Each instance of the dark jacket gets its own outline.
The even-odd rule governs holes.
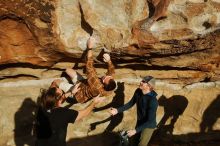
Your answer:
[[[129,102],[123,106],[117,109],[119,113],[120,113],[131,108],[136,102],[137,110],[137,122],[135,130],[136,128],[137,133],[142,131],[143,129],[148,128],[155,128],[157,124],[156,121],[156,113],[158,105],[158,102],[156,98],[157,94],[155,91],[151,91],[151,92],[144,95],[142,92],[142,90],[138,88],[135,92],[133,96]]]

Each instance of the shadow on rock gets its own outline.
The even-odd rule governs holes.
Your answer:
[[[33,132],[34,127],[35,115],[36,107],[37,107],[35,102],[30,98],[26,98],[23,102],[19,109],[18,110],[15,114],[14,118],[15,124],[14,134],[14,138],[16,146],[26,146],[24,145],[33,146],[34,144],[34,130]]]
[[[178,119],[179,116],[182,115],[186,108],[188,104],[188,100],[183,96],[177,95],[175,95],[167,99],[165,96],[161,96],[159,100],[159,105],[164,107],[164,115],[159,124],[158,123],[158,128],[155,132],[152,138],[150,146],[151,146],[151,144],[155,146],[189,146],[215,146],[220,145],[220,130],[217,130],[213,128],[214,124],[216,123],[220,116],[220,95],[217,96],[215,100],[211,103],[205,111],[203,115],[202,121],[200,125],[201,132],[194,133],[190,133],[177,135],[173,135],[173,131],[174,125]],[[167,120],[169,119],[171,118],[170,124],[167,125]]]
[[[124,103],[124,97],[125,99],[124,90],[124,82],[118,82],[118,87],[116,91],[115,92],[115,96],[114,96],[112,101],[111,103],[99,108],[94,109],[94,112],[96,112],[107,109],[111,107],[117,108],[123,105]],[[123,118],[123,113],[120,113],[114,116],[111,116],[101,121],[93,122],[95,123],[90,124],[90,129],[89,131],[95,130],[97,125],[110,121],[109,125],[106,127],[105,131],[113,131],[114,128],[119,124],[120,124]]]
[[[179,95],[175,95],[169,98],[166,98],[163,94],[159,99],[158,101],[160,106],[163,106],[164,108],[164,115],[161,120],[158,124],[158,129],[154,132],[159,136],[163,138],[167,138],[172,136],[175,123],[176,123],[180,115],[182,115],[188,105],[188,101],[186,97]],[[170,119],[171,119],[170,123],[167,123],[169,118]]]
[[[208,132],[212,132],[213,131],[213,127],[216,122],[217,122],[218,118],[220,118],[220,95],[218,95],[214,101],[208,106],[203,115],[201,124],[200,125],[200,129],[202,133]]]
[[[113,133],[105,132],[105,133],[97,135],[90,136],[81,138],[75,138],[71,139],[67,142],[67,146],[120,146],[120,138],[118,134],[117,133]]]
[[[158,101],[160,106],[163,106],[164,108],[164,115],[162,119],[161,120],[158,125],[158,129],[166,129],[166,131],[164,132],[172,134],[174,126],[174,125],[177,121],[180,115],[182,115],[188,105],[188,99],[187,101],[186,97],[179,95],[175,95],[169,98],[166,98],[163,94],[159,99]],[[171,121],[169,125],[165,125],[167,121],[170,117],[171,119]]]

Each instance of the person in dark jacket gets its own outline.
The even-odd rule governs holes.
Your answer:
[[[117,108],[110,108],[110,112],[113,116],[119,113],[121,113],[127,110],[133,106],[135,103],[137,107],[137,121],[135,129],[129,130],[127,132],[128,136],[131,137],[135,135],[135,139],[137,138],[139,139],[138,144],[138,146],[147,146],[150,139],[157,124],[156,121],[156,113],[158,105],[157,97],[156,99],[157,94],[154,90],[155,84],[155,79],[151,76],[145,76],[140,83],[139,87],[135,92],[133,96],[129,102],[121,107]],[[134,141],[137,142],[137,140]]]

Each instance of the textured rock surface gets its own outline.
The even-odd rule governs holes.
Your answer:
[[[177,84],[171,84],[157,80],[157,84],[158,100],[160,104],[157,114],[157,119],[158,123],[162,120],[165,125],[161,127],[161,136],[165,139],[171,139],[181,141],[186,141],[214,140],[219,139],[219,108],[220,83],[218,82],[201,83],[185,86],[181,86]],[[39,80],[32,80],[0,83],[0,104],[1,102],[0,111],[1,118],[0,121],[0,145],[9,145],[11,146],[21,144],[33,145],[34,139],[32,127],[34,123],[34,118],[37,98],[41,88],[47,88],[53,79],[52,77],[47,79]],[[68,142],[76,144],[75,138],[81,138],[102,133],[106,128],[118,131],[132,128],[135,124],[135,108],[133,108],[129,111],[124,113],[121,118],[113,118],[110,120],[102,121],[110,116],[108,112],[108,104],[116,106],[117,105],[121,105],[130,99],[140,80],[139,78],[133,80],[132,84],[125,80],[119,81],[119,89],[111,96],[109,96],[105,102],[98,106],[97,111],[85,119],[73,125],[69,124],[67,140]],[[85,104],[77,104],[71,107],[74,109],[83,109],[88,103]],[[91,123],[97,123],[93,125],[93,130],[88,133]],[[173,134],[173,136],[169,136],[169,132]],[[174,123],[170,122],[176,118]]]
[[[60,1],[51,1],[43,0],[35,2],[34,1],[10,0],[8,1],[1,1],[0,6],[0,28],[1,26],[0,64],[18,63],[42,66],[52,66],[57,62],[64,61],[83,62],[81,56],[86,46],[86,41],[90,35],[94,35],[99,41],[100,46],[105,45],[111,52],[114,61],[130,68],[134,66],[141,65],[145,67],[155,68],[162,67],[163,70],[177,70],[202,71],[199,81],[209,78],[212,82],[219,79],[219,43],[220,37],[219,30],[220,14],[220,3],[217,1],[183,1],[177,0],[171,1],[168,8],[167,17],[154,23],[148,32],[139,29],[139,23],[149,15],[148,6],[145,0],[119,1],[88,0],[72,1],[58,0]],[[100,50],[98,47],[95,51],[97,56]],[[22,7],[19,9],[15,8]]]
[[[149,73],[159,79],[157,83],[157,89],[161,103],[157,117],[158,123],[165,114],[168,118],[165,122],[158,136],[179,141],[203,140],[220,139],[219,110],[220,105],[219,98],[220,92],[219,88],[220,72],[219,64],[220,60],[220,0],[171,0],[167,13],[167,17],[157,21],[146,31],[139,29],[141,23],[150,13],[146,0],[43,0],[36,1],[27,0],[0,0],[0,118],[0,145],[17,145],[22,144],[33,145],[33,133],[32,129],[36,100],[41,88],[47,88],[54,77],[60,77],[61,73],[65,68],[74,66],[82,72],[84,59],[82,54],[86,47],[86,42],[91,34],[100,42],[94,51],[97,58],[95,62],[99,76],[106,71],[103,64],[98,56],[102,46],[106,46],[109,51],[116,66],[116,80],[123,83],[125,88],[121,87],[122,92],[115,94],[125,99],[117,101],[118,104],[128,101],[141,78]],[[101,133],[108,127],[109,122],[97,125],[95,130],[87,134],[90,124],[97,121],[101,121],[110,115],[104,110],[93,114],[80,123],[69,126],[68,135],[69,144],[76,145],[78,140],[88,140],[94,135]],[[134,117],[135,107],[130,112],[126,112],[122,121],[117,121],[119,125],[113,130],[117,131],[123,128],[131,128],[134,124]],[[109,104],[115,98],[113,94],[102,106]],[[182,114],[178,116],[170,111],[182,110]],[[73,106],[78,109],[83,108],[86,104]],[[177,122],[174,117],[178,117]]]

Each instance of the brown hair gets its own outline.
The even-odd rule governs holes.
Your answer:
[[[112,79],[110,79],[108,83],[109,84],[104,84],[104,87],[105,91],[111,91],[115,89],[116,87],[116,82]]]
[[[40,99],[39,103],[41,107],[46,109],[48,110],[54,108],[56,105],[56,103],[58,99],[59,95],[57,95],[56,88],[57,87],[51,87],[53,88],[49,88],[48,90],[42,90]]]

